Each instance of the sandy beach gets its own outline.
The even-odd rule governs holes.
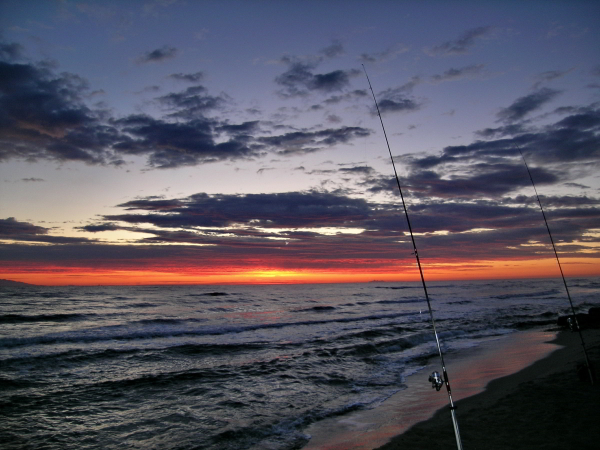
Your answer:
[[[463,445],[467,449],[597,449],[600,445],[600,427],[597,422],[600,409],[600,381],[592,386],[585,372],[581,378],[577,369],[584,360],[579,334],[561,330],[554,342],[562,347],[517,373],[491,381],[482,393],[459,400],[457,413]],[[419,423],[378,449],[382,450],[397,450],[425,448],[457,448],[450,415],[446,406],[438,411],[431,419]],[[583,335],[592,365],[597,368],[600,363],[600,329],[587,329]]]
[[[581,380],[576,367],[585,361],[578,333],[554,330],[550,331],[524,331],[454,355],[447,355],[447,360],[463,445],[465,449],[505,449],[598,448],[600,437],[597,414],[600,403],[600,382],[592,386],[587,378]],[[433,360],[423,371],[407,379],[407,389],[400,392],[373,410],[356,412],[344,418],[331,418],[307,429],[312,438],[303,450],[364,450],[377,448],[381,450],[397,450],[435,448],[457,448],[445,388],[438,392],[432,389],[423,389],[428,374],[439,364]],[[584,337],[592,365],[600,366],[600,329],[584,329]]]

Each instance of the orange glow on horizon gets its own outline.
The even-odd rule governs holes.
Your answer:
[[[365,269],[304,269],[292,270],[271,268],[243,269],[228,268],[224,271],[214,267],[209,270],[193,270],[188,267],[179,268],[140,270],[119,270],[64,267],[4,268],[1,278],[33,284],[54,286],[75,285],[180,285],[200,284],[205,285],[216,284],[294,284],[317,283],[355,283],[377,281],[395,282],[406,281],[419,281],[420,277],[415,264],[390,267],[381,267]],[[555,258],[541,260],[506,260],[462,262],[431,262],[424,264],[424,274],[426,281],[531,278],[548,278],[561,277]],[[567,277],[587,277],[600,276],[600,262],[592,258],[566,258],[560,262]]]

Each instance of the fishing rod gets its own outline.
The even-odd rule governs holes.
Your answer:
[[[458,450],[462,450],[462,442],[460,436],[458,422],[456,415],[456,407],[453,402],[450,384],[438,335],[431,305],[421,264],[415,241],[413,232],[402,190],[401,185],[396,169],[393,157],[377,101],[369,78],[364,63],[363,68],[370,88],[383,131],[397,184],[401,199],[410,234],[414,253],[418,267],[427,304],[439,355],[442,367],[443,379],[437,371],[434,372],[430,375],[429,380],[438,392],[444,383],[445,384],[449,399],[451,413],[455,436]]]
[[[584,340],[581,329],[579,325],[572,300],[569,291],[556,248],[548,222],[539,196],[530,170],[523,154],[520,148],[518,149],[528,173],[531,182],[545,223],[558,265],[559,269],[567,295],[572,313],[572,317],[574,322],[574,328],[578,331],[586,362],[586,366],[590,379],[591,384],[594,385],[594,379]]]

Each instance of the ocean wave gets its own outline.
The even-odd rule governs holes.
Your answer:
[[[396,290],[415,289],[422,288],[419,286],[375,286],[375,289],[383,289]]]
[[[493,295],[489,297],[501,300],[512,299],[538,297],[546,297],[558,295],[561,292],[557,289],[546,290],[533,292],[509,293],[510,294]]]
[[[34,355],[29,354],[19,355],[1,360],[3,366],[7,367],[28,364],[61,364],[66,363],[70,364],[79,363],[86,363],[97,360],[112,359],[122,357],[122,356],[135,354],[141,351],[137,349],[107,349],[98,351],[88,350],[82,350],[76,349],[61,352],[45,353]]]
[[[126,304],[120,305],[118,307],[119,309],[140,308],[149,308],[158,307],[159,305],[154,303],[146,302],[139,302],[137,303]]]
[[[314,307],[299,309],[295,310],[295,312],[323,312],[332,311],[336,310],[336,308],[332,306],[314,306]]]
[[[128,340],[185,336],[223,335],[262,330],[333,323],[342,323],[391,319],[406,316],[412,316],[419,313],[413,312],[402,312],[389,314],[377,314],[355,317],[334,318],[322,320],[312,320],[292,322],[269,323],[253,324],[255,325],[221,326],[200,328],[190,327],[185,325],[155,324],[149,324],[138,327],[117,326],[103,327],[74,331],[69,331],[29,337],[20,337],[0,338],[0,348],[10,348],[29,345],[42,345],[73,342],[92,342],[112,340]]]
[[[215,291],[216,292],[198,293],[192,293],[185,295],[188,297],[204,297],[208,296],[212,297],[225,296],[227,296],[231,294],[225,292]]]
[[[87,319],[97,314],[82,314],[76,313],[70,314],[64,313],[62,314],[44,314],[34,315],[12,314],[8,314],[0,315],[0,324],[46,322],[59,322],[78,321]]]
[[[381,300],[373,302],[373,304],[401,304],[420,303],[425,301],[425,299],[423,298],[417,298],[415,299],[410,299],[390,300]]]
[[[165,353],[170,353],[186,355],[219,355],[224,353],[231,354],[238,352],[253,351],[260,350],[265,348],[265,344],[261,343],[241,343],[239,344],[183,344],[165,349]]]

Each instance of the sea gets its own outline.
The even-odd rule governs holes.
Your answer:
[[[0,288],[0,446],[4,449],[267,449],[282,450],[299,449],[309,441],[308,426],[324,419],[378,406],[392,395],[402,392],[407,378],[419,372],[438,352],[422,284],[407,282],[373,282],[358,284],[187,286],[51,287],[28,286]],[[429,282],[427,286],[442,350],[447,354],[462,352],[494,339],[524,330],[556,328],[557,317],[571,312],[562,279],[520,280]],[[567,282],[577,312],[586,312],[592,306],[600,306],[600,278],[569,278]]]

